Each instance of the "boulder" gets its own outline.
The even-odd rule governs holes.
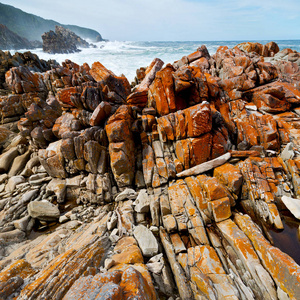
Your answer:
[[[31,217],[34,218],[38,219],[42,221],[54,221],[58,220],[60,216],[60,212],[58,208],[53,204],[48,201],[44,200],[42,201],[33,201],[28,204],[28,212]]]

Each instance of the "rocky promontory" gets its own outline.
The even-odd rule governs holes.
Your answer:
[[[49,53],[53,54],[58,53],[68,53],[81,52],[77,47],[87,48],[93,46],[81,38],[72,31],[61,26],[55,26],[55,32],[51,30],[47,32],[42,35],[43,45],[43,51]]]
[[[246,299],[299,299],[300,289],[299,242],[285,234],[284,228],[290,221],[299,231],[300,207],[300,54],[290,49],[280,50],[274,42],[266,45],[248,43],[231,48],[221,47],[211,56],[205,46],[167,66],[157,57],[148,67],[137,70],[136,86],[132,89],[126,77],[115,74],[100,63],[78,65],[68,59],[62,65],[52,64],[48,70],[32,71],[26,65],[9,67],[2,84],[7,93],[0,97],[0,113],[2,121],[0,134],[0,299],[183,299],[219,299],[223,300]],[[286,254],[270,233],[275,231],[290,248]]]

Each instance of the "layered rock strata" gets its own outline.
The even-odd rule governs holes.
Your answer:
[[[149,67],[139,69],[133,90],[125,77],[116,75],[98,62],[80,66],[68,60],[43,73],[35,73],[25,66],[11,67],[5,75],[5,85],[11,94],[0,97],[1,116],[5,124],[0,127],[1,154],[0,159],[0,299],[239,299],[298,299],[300,294],[300,277],[299,256],[291,257],[275,246],[269,230],[283,231],[287,217],[298,225],[300,188],[299,131],[299,104],[298,65],[289,60],[279,60],[280,52],[276,43],[261,45],[248,43],[232,48],[220,47],[212,57],[204,46],[174,63],[165,65],[160,59],[154,59]]]

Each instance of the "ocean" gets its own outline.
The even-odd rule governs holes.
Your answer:
[[[192,41],[178,42],[174,41],[170,42],[152,42],[110,41],[108,42],[102,42],[94,43],[96,48],[81,49],[82,51],[78,53],[68,54],[49,54],[45,53],[40,49],[30,50],[41,58],[46,60],[53,59],[60,63],[67,59],[69,59],[78,64],[81,65],[86,62],[91,66],[93,62],[97,61],[101,62],[104,66],[112,71],[117,75],[124,74],[130,82],[133,80],[136,74],[136,69],[143,67],[147,67],[155,57],[162,59],[166,63],[172,63],[180,58],[193,52],[200,46],[205,44],[210,54],[214,54],[219,46],[227,46],[231,48],[244,41]],[[276,41],[281,50],[285,48],[290,48],[299,52],[300,52],[300,40],[286,40]],[[265,44],[270,41],[266,40],[263,41],[255,41]],[[18,52],[24,52],[28,50],[24,49],[22,50],[18,50]],[[12,54],[17,51],[11,51]]]

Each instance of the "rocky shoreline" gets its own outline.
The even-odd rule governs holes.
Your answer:
[[[173,63],[165,65],[158,57],[146,68],[140,68],[132,86],[124,76],[117,76],[100,63],[78,65],[67,59],[61,66],[55,62],[40,62],[36,56],[31,58],[34,63],[24,62],[14,65],[2,63],[5,77],[0,83],[4,96],[0,96],[0,111],[2,123],[0,130],[0,274],[0,299],[225,299],[298,299],[300,294],[300,268],[294,259],[273,245],[269,229],[283,231],[285,214],[300,226],[300,54],[290,49],[280,50],[272,41],[268,44],[242,43],[231,49],[222,46],[211,56],[205,46]],[[3,60],[11,60],[11,55],[2,53]],[[29,65],[44,66],[30,70]]]

